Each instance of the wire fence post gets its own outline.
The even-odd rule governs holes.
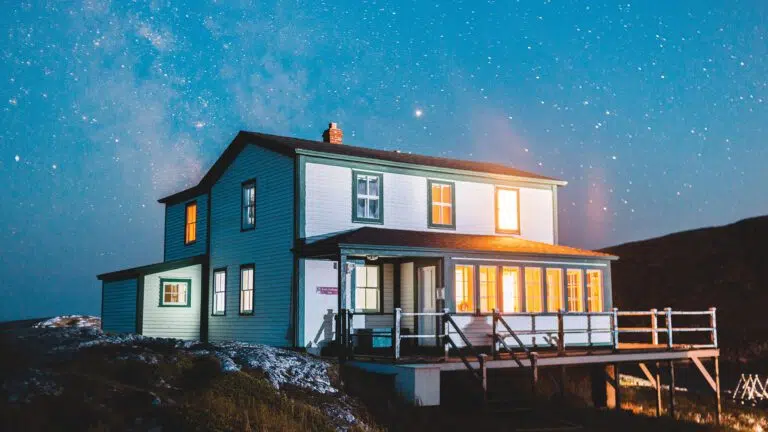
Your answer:
[[[618,308],[613,307],[612,311],[611,320],[611,327],[613,331],[612,336],[613,334],[613,340],[614,350],[619,350],[619,338],[618,315]]]
[[[671,307],[666,307],[665,310],[666,319],[667,339],[667,345],[670,350],[673,346],[673,339],[672,316],[672,311]]]
[[[395,361],[400,360],[401,330],[401,318],[402,308],[395,308],[394,323],[394,335],[393,339],[394,349],[394,357]]]
[[[717,331],[716,314],[716,307],[709,308],[710,314],[710,329],[711,327],[710,340],[711,344],[716,348],[718,347]]]
[[[557,344],[558,356],[564,355],[565,340],[564,323],[563,310],[559,309],[557,313],[558,337]]]
[[[449,337],[450,339],[449,330],[449,309],[445,308],[443,310],[443,337],[444,359],[447,362],[449,358],[449,350],[450,346]]]
[[[498,336],[497,330],[498,318],[498,311],[494,308],[492,311],[493,314],[492,319],[492,341],[491,350],[492,358],[497,359],[499,358],[497,344],[498,344],[497,340]]]
[[[650,310],[651,316],[652,341],[653,346],[654,345],[658,345],[658,309],[654,308]]]

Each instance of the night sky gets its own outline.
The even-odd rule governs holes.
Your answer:
[[[163,208],[156,199],[195,184],[240,128],[318,140],[328,121],[338,121],[348,144],[503,163],[568,180],[559,197],[561,242],[574,246],[594,248],[768,213],[768,152],[765,131],[768,120],[768,4],[764,1],[652,1],[615,3],[568,1],[409,2],[399,1],[218,2],[104,1],[63,2],[42,0],[4,6],[0,21],[0,171],[0,320],[68,313],[100,313],[100,287],[95,274],[162,260]]]

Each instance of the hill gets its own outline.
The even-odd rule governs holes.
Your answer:
[[[744,220],[725,226],[699,229],[671,234],[666,236],[609,247],[603,250],[621,257],[612,267],[614,303],[620,309],[643,310],[653,308],[671,307],[688,310],[703,310],[713,306],[717,307],[719,338],[725,359],[753,368],[760,364],[768,365],[768,325],[764,315],[768,300],[768,215]]]

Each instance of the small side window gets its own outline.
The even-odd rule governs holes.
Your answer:
[[[241,230],[251,230],[255,228],[255,196],[256,184],[253,179],[242,184],[241,201]]]

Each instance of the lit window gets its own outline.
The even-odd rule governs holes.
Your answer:
[[[583,301],[583,274],[582,270],[576,269],[567,269],[567,276],[568,300],[568,310],[572,312],[584,312]]]
[[[489,313],[496,309],[497,297],[497,267],[493,266],[479,266],[479,273],[480,305],[480,311],[483,313]]]
[[[429,205],[430,212],[429,227],[450,228],[455,227],[454,200],[454,185],[451,183],[428,181],[429,185],[430,193],[429,197],[430,201]]]
[[[240,314],[247,315],[253,314],[254,308],[254,265],[245,265],[241,266],[240,295]]]
[[[556,269],[548,268],[546,271],[547,293],[547,310],[550,312],[556,312],[563,309],[563,274],[561,269]]]
[[[588,302],[589,312],[602,312],[603,308],[602,293],[603,289],[602,270],[587,270],[587,284]]]
[[[191,280],[187,279],[160,279],[160,306],[165,307],[177,306],[186,307],[190,306],[190,292]]]
[[[224,269],[214,271],[214,285],[213,308],[213,315],[224,315],[226,310],[226,270]]]
[[[383,190],[383,175],[374,173],[353,172],[353,179],[354,204],[353,217],[353,221],[358,222],[376,222],[381,223],[383,220],[382,198]]]
[[[526,305],[526,312],[537,313],[543,311],[542,296],[542,270],[538,267],[525,267],[525,283]]]
[[[355,269],[355,309],[359,312],[381,312],[380,307],[380,302],[379,267],[374,265],[358,265]]]
[[[196,234],[197,212],[197,207],[196,202],[192,202],[187,204],[185,214],[185,244],[190,244],[196,242]]]
[[[255,181],[251,180],[242,184],[241,205],[241,230],[250,230],[255,228]]]
[[[520,297],[520,271],[519,267],[503,267],[502,274],[502,308],[504,313],[517,313],[522,311]]]
[[[496,211],[496,231],[500,233],[516,234],[520,234],[519,201],[519,190],[517,189],[502,187],[496,187],[496,195],[495,199]]]
[[[456,312],[469,313],[474,312],[474,267],[466,265],[455,265],[455,290]]]

